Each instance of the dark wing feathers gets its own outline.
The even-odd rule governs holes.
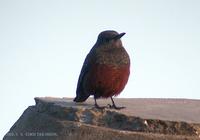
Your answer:
[[[93,58],[91,57],[95,56],[91,54],[93,54],[93,48],[87,56],[83,64],[79,77],[76,91],[76,98],[73,100],[76,102],[82,102],[86,100],[90,95],[90,93],[86,93],[85,89],[84,88],[83,84],[85,80],[85,77],[90,70],[92,63]]]

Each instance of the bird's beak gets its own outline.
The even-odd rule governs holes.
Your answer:
[[[121,33],[117,35],[113,38],[116,40],[119,39],[127,33]]]

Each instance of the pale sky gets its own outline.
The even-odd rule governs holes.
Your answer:
[[[111,0],[81,0],[77,1],[57,0],[0,0],[0,88],[1,100],[0,139],[4,135],[27,107],[34,104],[33,98],[37,96],[74,97],[78,78],[85,57],[96,41],[98,35],[101,31],[109,29],[115,30],[119,32],[126,32],[126,35],[122,38],[123,44],[130,56],[131,60],[131,74],[127,85],[125,89],[119,97],[128,98],[185,98],[200,99],[200,62],[200,0],[125,0],[121,1]]]

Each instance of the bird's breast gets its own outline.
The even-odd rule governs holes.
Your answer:
[[[87,89],[87,92],[92,93],[100,94],[99,96],[105,98],[118,95],[124,88],[128,80],[129,75],[130,71],[129,69],[129,65],[125,65],[118,67],[113,66],[109,65],[101,64],[96,64],[92,66],[91,70],[88,74],[87,78],[85,85],[85,89]]]
[[[96,63],[99,64],[103,64],[115,66],[126,65],[130,64],[130,59],[128,54],[124,48],[122,47],[120,48],[116,48],[97,50],[96,57]]]

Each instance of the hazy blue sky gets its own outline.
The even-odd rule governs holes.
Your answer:
[[[129,81],[125,89],[119,97],[144,98],[189,98],[200,99],[200,61],[200,0],[125,0],[121,1],[113,0],[83,0],[78,1],[56,0],[0,0],[0,88],[1,100],[0,139],[28,106],[34,104],[34,96],[74,97],[79,74],[85,57],[95,42],[99,32],[109,29],[128,33],[122,38],[123,43],[131,58],[131,73]]]

